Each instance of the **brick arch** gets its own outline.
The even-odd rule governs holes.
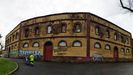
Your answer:
[[[119,57],[119,53],[118,48],[116,45],[114,48],[114,61],[117,62]]]
[[[49,61],[52,60],[53,56],[53,43],[51,41],[47,41],[44,45],[43,60],[45,61]]]

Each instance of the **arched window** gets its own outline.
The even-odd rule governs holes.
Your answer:
[[[78,33],[81,32],[82,27],[80,22],[76,22],[74,25],[74,32]]]
[[[77,40],[73,42],[73,46],[76,47],[81,47],[82,45],[81,41]]]
[[[67,27],[66,23],[61,23],[61,33],[65,33],[66,31],[66,27]]]
[[[35,47],[39,47],[39,43],[38,42],[34,42],[32,46]]]
[[[110,38],[110,31],[108,30],[106,30],[106,38]]]
[[[100,34],[100,27],[96,26],[95,29],[95,34],[98,35]]]
[[[40,33],[40,28],[39,27],[35,27],[34,31],[35,33],[35,35],[39,35]]]
[[[28,37],[29,35],[29,28],[26,28],[24,31],[25,37]]]
[[[97,41],[94,45],[95,48],[101,48],[101,44],[98,42]]]
[[[49,25],[47,27],[47,33],[52,33],[52,27],[53,26]]]
[[[125,52],[125,49],[123,48],[122,47],[120,51],[122,52]]]
[[[23,45],[23,48],[28,48],[29,46],[29,45],[26,41]]]
[[[109,44],[106,44],[105,47],[106,50],[111,50],[111,48]]]
[[[61,47],[63,47],[67,46],[67,45],[66,41],[62,40],[61,40],[58,45]]]
[[[130,50],[128,49],[126,49],[126,53],[130,53]]]

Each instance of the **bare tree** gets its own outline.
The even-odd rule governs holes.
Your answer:
[[[127,10],[131,12],[133,12],[133,0],[120,0],[120,3],[122,8]]]

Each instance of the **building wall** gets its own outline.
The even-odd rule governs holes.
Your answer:
[[[33,39],[29,40],[26,40],[21,42],[21,49],[27,51],[29,50],[34,51],[40,51],[41,53],[41,55],[43,55],[43,51],[45,51],[44,46],[44,45],[47,41],[51,41],[53,44],[53,56],[73,56],[82,57],[86,57],[86,41],[85,43],[86,39],[84,38],[53,38],[49,39],[51,38],[45,38],[47,39],[43,39],[31,40]],[[79,40],[82,41],[82,47],[73,47],[72,45],[75,40]],[[67,43],[67,47],[62,47],[62,48],[58,45],[61,40],[65,40]],[[29,43],[29,47],[27,48],[23,48],[23,44],[26,42]],[[33,43],[35,42],[39,42],[39,47],[33,47]],[[62,49],[64,50],[59,50]]]
[[[118,55],[120,59],[124,59],[129,58],[127,59],[132,59],[132,50],[131,41],[130,43],[132,36],[131,38],[131,34],[120,28],[111,23],[104,20],[98,17],[96,17],[92,15],[91,14],[90,30],[91,34],[90,35],[91,40],[90,38],[90,54],[91,52],[90,56],[92,57],[96,54],[102,55],[105,58],[114,58],[114,47],[117,47],[118,49],[118,53],[119,53]],[[97,26],[101,29],[100,32],[101,35],[96,35],[96,28]],[[96,47],[95,49],[95,43],[98,42],[101,44],[101,48],[97,49]],[[127,40],[124,42],[122,42],[122,40],[121,36],[125,36],[123,37],[128,38],[128,42]],[[110,45],[111,49],[110,50],[106,50],[105,47],[106,44]],[[109,30],[110,34],[110,36],[111,37],[107,38],[107,34],[106,32],[107,32],[106,30]],[[114,39],[115,35],[113,34],[117,33],[119,36],[118,35],[118,40],[116,40]],[[120,50],[123,48],[124,48],[124,51]],[[127,48],[130,51],[128,52],[127,53]]]
[[[62,14],[58,14],[43,16],[30,19],[23,21],[10,32],[6,37],[6,48],[9,52],[9,56],[11,53],[11,56],[15,57],[19,56],[22,57],[31,53],[44,58],[45,50],[44,46],[47,41],[51,41],[53,44],[53,57],[82,57],[89,58],[90,55],[91,59],[95,54],[99,54],[103,56],[104,58],[108,58],[113,59],[114,51],[114,47],[117,47],[119,52],[119,59],[126,59],[132,58],[132,50],[131,41],[130,43],[132,36],[131,38],[131,33],[117,26],[112,23],[101,18],[95,15],[88,13],[66,13]],[[121,39],[117,40],[118,41],[114,40],[114,34],[117,33],[124,36],[126,38],[128,38],[128,43],[125,43],[121,42]],[[75,25],[75,23],[80,23],[81,27],[81,32],[77,33],[74,32],[73,29]],[[65,23],[66,25],[66,32],[64,33],[60,32],[60,25],[61,23]],[[73,42],[76,40],[80,41],[82,45],[79,47],[73,47]],[[100,35],[96,35],[96,26],[99,26],[101,29],[103,34],[99,36]],[[67,43],[67,46],[65,47],[61,47],[60,48],[59,43],[62,39],[63,40]],[[47,33],[47,27],[50,25],[55,28],[53,28],[53,32],[51,33]],[[110,33],[110,38],[106,38],[106,29],[109,29]],[[101,44],[101,48],[95,48],[94,46],[96,42],[98,42]],[[29,36],[27,37],[25,37],[25,29],[29,28]],[[105,47],[106,44],[109,44],[111,48],[110,50],[106,50]],[[38,27],[39,29],[39,34],[35,35],[35,28]],[[16,33],[19,33],[19,37],[18,38],[13,40],[13,36],[14,37]],[[39,46],[37,47],[33,47],[33,45],[35,42],[39,43]],[[28,47],[27,48],[25,47],[24,46],[25,43],[28,43]],[[125,52],[121,51],[121,48],[124,48]],[[126,49],[130,50],[128,51],[130,52],[126,52]],[[84,59],[87,61],[88,61],[88,59]]]
[[[42,23],[28,26],[22,27],[22,31],[21,35],[22,33],[21,39],[23,40],[24,39],[33,38],[37,38],[40,37],[38,38],[43,37],[47,37],[62,36],[86,36],[86,25],[84,20],[77,20],[79,21],[75,20],[77,21],[73,20],[74,21],[70,20],[65,20],[67,21],[59,21],[61,22],[55,21],[47,23]],[[53,26],[57,24],[59,24],[60,23],[66,23],[67,24],[67,28],[65,33],[61,33],[53,34],[54,33],[49,34],[47,33],[47,29],[46,31],[48,25],[52,25]],[[77,23],[75,22],[80,22],[82,25],[82,31],[79,33],[73,33],[73,30],[72,29],[74,25],[74,23]],[[30,29],[30,36],[28,38],[24,36],[25,32],[24,34],[24,29],[25,29],[28,28]],[[34,35],[34,29],[35,27],[39,27],[40,29],[40,34],[37,36]]]
[[[8,50],[8,57],[10,55],[12,57],[18,57],[19,41],[20,29],[20,25],[17,25],[6,37],[5,49]]]
[[[131,50],[132,50],[130,47],[126,47],[119,45],[118,45],[104,41],[92,39],[90,39],[91,42],[90,47],[91,47],[90,51],[91,55],[90,54],[91,58],[94,54],[100,54],[105,58],[113,58],[114,51],[114,47],[117,46],[118,48],[119,54],[119,58],[132,58]],[[99,49],[95,48],[94,45],[96,42],[100,42],[101,46],[101,48]],[[105,47],[106,44],[109,44],[111,46],[111,50],[106,50]],[[124,51],[126,52],[121,51],[121,48],[128,49],[131,51],[128,52]]]
[[[42,57],[45,50],[44,49],[44,45],[46,41],[51,41],[53,44],[53,56],[63,56],[80,57],[86,57],[86,27],[87,29],[85,19],[83,14],[75,14],[79,17],[78,18],[76,17],[72,17],[76,15],[69,14],[65,15],[64,14],[62,15],[57,15],[46,17],[42,17],[29,20],[25,21],[20,23],[21,27],[19,31],[21,31],[21,34],[20,41],[17,41],[20,43],[20,47],[18,47],[20,52],[20,56],[26,55],[30,53],[40,54]],[[56,33],[58,34],[52,33],[48,34],[46,28],[47,30],[47,26],[50,25],[54,26],[58,24],[60,24],[61,23],[66,23],[67,27],[66,28],[66,32],[64,33]],[[76,22],[81,23],[81,26],[82,28],[80,33],[75,33],[73,32],[73,28]],[[60,51],[56,51],[61,49],[63,49],[59,47],[58,44],[60,40],[65,40],[67,43],[67,47],[64,47],[65,51],[64,49],[63,53]],[[72,44],[75,40],[78,40],[82,42],[82,46],[80,47],[73,47]],[[40,29],[40,33],[39,35],[35,35],[34,33],[34,29],[35,27],[39,27]],[[31,34],[27,37],[25,37],[25,29],[28,28],[29,28],[30,32],[28,33]],[[39,42],[39,47],[34,47],[31,45],[35,42]],[[23,45],[25,42],[30,44],[28,48],[24,48]],[[55,29],[58,30],[58,29],[59,28]]]

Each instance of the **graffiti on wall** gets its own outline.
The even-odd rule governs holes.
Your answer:
[[[18,50],[11,50],[10,53],[10,57],[17,57],[18,55]]]
[[[65,55],[67,50],[67,47],[54,47],[54,52],[58,55]]]
[[[29,56],[27,55],[32,54],[37,58],[41,58],[42,56],[41,51],[37,50],[19,50],[19,56],[22,57]]]

